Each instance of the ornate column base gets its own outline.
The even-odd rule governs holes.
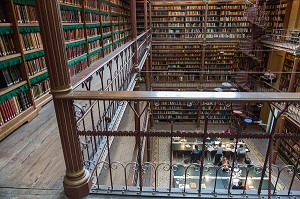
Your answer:
[[[75,174],[67,174],[64,179],[63,186],[64,184],[64,190],[67,196],[72,199],[79,199],[89,194],[90,188],[92,185],[91,177],[89,172],[85,169]]]

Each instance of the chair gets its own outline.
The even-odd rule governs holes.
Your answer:
[[[241,150],[238,154],[237,152],[237,159],[240,160],[244,160],[246,157],[246,152],[244,149],[242,152]]]
[[[191,154],[191,159],[192,163],[198,163],[196,162],[200,161],[201,152],[198,154]]]

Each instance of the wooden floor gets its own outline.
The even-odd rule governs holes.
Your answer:
[[[50,102],[42,108],[38,117],[22,126],[9,136],[0,142],[0,198],[13,198],[19,195],[23,198],[36,198],[31,196],[39,195],[48,196],[50,198],[64,198],[63,186],[62,183],[65,172],[65,167],[59,135],[55,116],[53,103]]]
[[[64,193],[62,184],[65,173],[65,167],[58,129],[54,109],[53,102],[51,101],[41,109],[39,116],[30,122],[22,126],[9,136],[0,142],[0,198],[10,199],[11,198],[67,198]],[[112,161],[120,161],[126,163],[131,161],[135,141],[133,137],[123,137],[115,139],[111,147]],[[129,120],[122,120],[120,127],[124,130],[131,130],[134,123],[134,114],[128,107],[125,114]],[[115,171],[113,177],[115,183],[124,179],[118,176],[122,176],[119,171]],[[102,176],[103,184],[108,183],[109,177],[105,171]]]

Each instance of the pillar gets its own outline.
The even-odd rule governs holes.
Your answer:
[[[136,10],[136,0],[130,0],[130,7],[131,23],[131,38],[134,42],[135,40],[133,52],[134,54],[133,59],[133,63],[134,67],[137,67],[138,65],[138,51],[137,37],[137,27]]]
[[[292,71],[291,77],[290,79],[290,83],[288,88],[288,92],[293,92],[293,90],[297,76],[298,74],[296,73],[297,71],[299,61],[300,57],[300,52],[295,52],[295,57],[293,66]]]
[[[76,132],[76,128],[74,114],[74,108],[71,100],[59,100],[55,98],[62,94],[68,93],[72,91],[65,47],[65,44],[60,11],[58,0],[36,0],[35,3],[39,22],[44,49],[46,62],[51,84],[51,92],[53,96],[53,100],[56,114],[59,131],[66,168],[66,174],[63,181],[65,193],[71,198],[80,198],[89,194],[91,184],[89,172],[84,168],[78,136]]]

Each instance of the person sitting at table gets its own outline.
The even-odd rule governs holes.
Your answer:
[[[237,156],[238,158],[246,154],[246,152],[245,148],[243,144],[239,144],[241,145],[237,148]]]
[[[222,172],[223,171],[227,172],[229,169],[229,162],[227,158],[225,157],[223,157],[218,166],[222,166],[221,170],[222,168]]]
[[[214,162],[216,166],[220,161],[220,160],[223,155],[223,151],[222,144],[220,141],[218,148],[217,147],[217,152],[215,156],[215,162]]]
[[[275,82],[276,78],[276,75],[274,74],[269,70],[262,75],[264,76],[259,77],[262,79],[267,82],[272,84],[274,80]]]
[[[239,180],[237,184],[238,185],[233,185],[232,189],[244,189],[244,188],[242,180]]]
[[[200,150],[198,149],[198,145],[195,145],[195,148],[192,150],[191,155],[191,159],[193,163],[197,163],[200,159]]]

